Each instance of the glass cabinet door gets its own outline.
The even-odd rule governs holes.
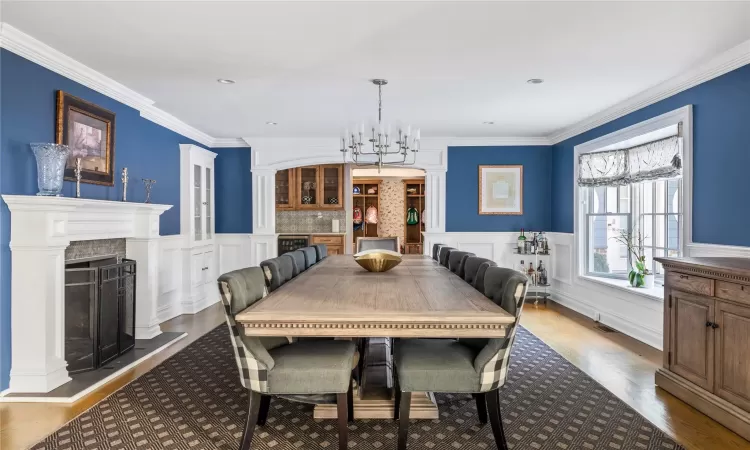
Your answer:
[[[198,241],[203,239],[203,208],[202,201],[203,203],[202,194],[202,173],[201,166],[195,164],[193,171],[193,179],[194,211],[193,215],[194,227],[194,240]]]
[[[205,234],[207,240],[212,238],[212,210],[211,197],[212,193],[211,189],[212,185],[211,178],[211,168],[206,167],[205,170],[205,195],[203,203],[205,207]]]
[[[314,207],[319,204],[318,193],[318,166],[312,166],[310,167],[306,167],[298,168],[298,174],[296,183],[299,190],[298,195],[300,206],[302,208]]]
[[[320,167],[321,173],[320,185],[321,183],[321,197],[320,202],[323,207],[339,208],[343,205],[342,192],[342,165],[325,165]]]
[[[277,171],[275,180],[276,202],[276,207],[279,209],[288,209],[294,207],[293,196],[294,188],[293,176],[294,170],[292,169],[283,170]]]

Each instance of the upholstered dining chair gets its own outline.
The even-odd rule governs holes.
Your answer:
[[[306,266],[306,258],[304,252],[299,249],[292,252],[288,253],[294,260],[295,265],[296,269],[296,276],[305,271],[307,267]]]
[[[400,252],[399,237],[358,237],[356,241],[356,252],[358,253],[362,251],[375,249],[388,250],[396,252]]]
[[[402,339],[395,342],[394,359],[396,378],[396,403],[394,407],[394,417],[399,420],[398,450],[406,450],[408,433],[411,392],[471,393],[475,398],[480,422],[485,425],[488,415],[498,450],[508,450],[503,428],[499,403],[499,389],[504,383],[507,377],[512,345],[514,341],[527,289],[528,278],[520,272],[508,268],[488,267],[485,274],[485,295],[516,318],[515,324],[506,328],[506,337],[489,339]]]
[[[485,288],[485,275],[488,268],[498,266],[492,261],[488,261],[483,263],[482,263],[477,271],[474,287],[481,293],[486,295]]]
[[[305,247],[299,250],[303,252],[305,259],[305,270],[308,269],[317,263],[317,250],[313,247]]]
[[[327,257],[327,245],[323,244],[317,244],[312,247],[314,247],[316,251],[317,261],[320,261]]]
[[[291,257],[283,257],[284,255],[266,260],[260,263],[260,267],[263,269],[267,285],[271,292],[277,289],[294,277],[294,263]]]
[[[342,340],[309,341],[290,343],[286,337],[256,337],[246,336],[243,329],[236,324],[234,316],[264,297],[267,292],[262,268],[250,267],[221,275],[218,280],[219,288],[242,385],[248,390],[249,402],[248,413],[240,445],[241,450],[250,450],[256,424],[264,426],[272,396],[326,395],[335,396],[338,416],[339,450],[347,450],[348,438],[347,422],[353,418],[353,405],[351,375],[352,368],[356,361],[354,342]]]
[[[468,258],[475,255],[474,253],[462,251],[454,250],[449,253],[448,269],[463,279],[465,267],[465,263]]]
[[[475,256],[471,256],[467,258],[464,264],[464,273],[463,277],[466,282],[476,288],[476,282],[478,275],[479,270],[481,265],[486,262],[488,265],[484,267],[484,270],[482,274],[482,284],[484,281],[484,272],[488,266],[497,266],[492,260],[485,258]],[[483,291],[483,285],[482,288],[480,291]]]
[[[439,264],[447,268],[448,266],[449,256],[452,251],[456,250],[455,248],[447,246],[442,246],[440,249],[439,254],[439,258],[438,260]]]
[[[291,277],[286,278],[288,282],[292,278],[296,277],[301,272],[297,266],[294,256],[290,253],[286,253],[279,256],[278,258],[282,260],[282,266],[288,268],[291,272]]]
[[[445,245],[443,244],[433,244],[432,253],[432,259],[436,261],[439,261],[439,257],[440,249]]]

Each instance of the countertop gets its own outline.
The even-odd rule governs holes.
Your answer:
[[[346,235],[346,232],[299,232],[295,233],[291,232],[281,232],[280,231],[279,236],[299,236],[322,235],[339,235],[341,236]]]

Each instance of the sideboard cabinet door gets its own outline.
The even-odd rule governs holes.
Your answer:
[[[747,354],[750,347],[750,307],[735,304],[716,300],[715,322],[717,327],[715,331],[716,382],[715,394],[747,411],[750,411],[750,359]]]
[[[671,357],[670,370],[699,386],[709,391],[713,391],[714,361],[714,331],[709,324],[714,320],[714,299],[672,290],[671,294],[673,303],[670,333],[671,343]]]

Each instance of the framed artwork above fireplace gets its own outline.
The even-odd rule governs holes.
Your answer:
[[[110,186],[114,186],[115,113],[61,91],[57,91],[56,143],[69,145],[70,149],[69,157],[66,166],[64,179],[70,181],[76,181],[74,170],[76,159],[80,157],[82,169],[80,182]]]

